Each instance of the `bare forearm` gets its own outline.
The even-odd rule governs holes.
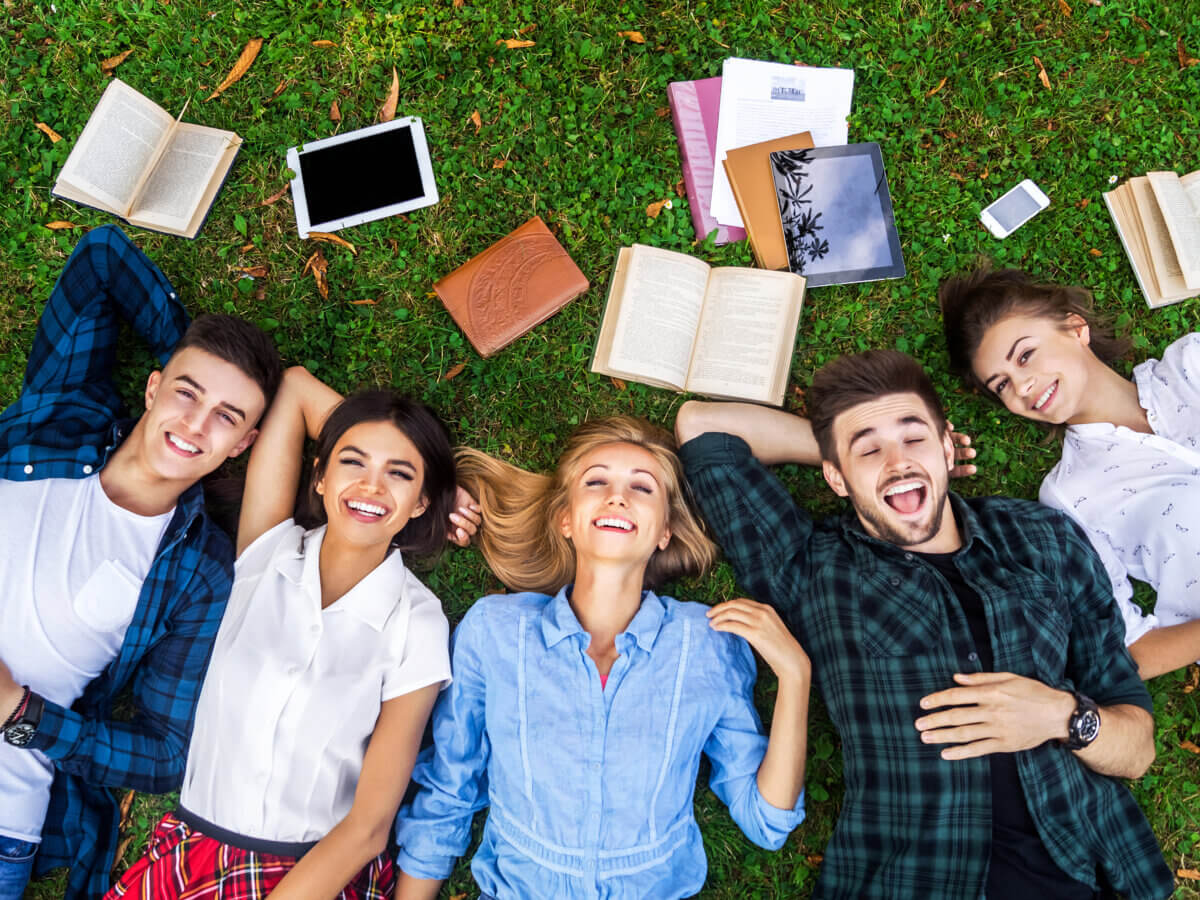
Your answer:
[[[811,681],[810,669],[805,659],[804,670],[793,675],[780,678],[776,697],[767,750],[757,774],[757,784],[761,795],[769,803],[779,809],[793,809],[803,787],[806,763],[808,711]]]
[[[309,438],[315,439],[330,411],[343,398],[340,394],[314,376],[303,367],[298,366],[287,369],[285,383],[289,389],[291,398],[297,405],[303,420],[306,433]]]
[[[390,822],[379,822],[366,824],[353,821],[349,816],[340,823],[308,853],[298,863],[269,895],[272,900],[327,900],[338,895],[364,866],[386,849]]]
[[[1138,667],[1139,676],[1145,680],[1173,671],[1200,659],[1200,619],[1175,625],[1160,627],[1149,632],[1129,646],[1129,651]]]
[[[1087,766],[1098,773],[1127,778],[1137,778],[1144,774],[1154,760],[1155,752],[1153,733],[1153,717],[1144,709],[1132,705],[1122,704],[1100,708],[1101,728],[1096,740],[1088,747],[1076,752],[1077,757]]]
[[[400,871],[398,877],[393,900],[435,900],[444,881],[436,879],[420,879]]]
[[[675,424],[676,437],[680,444],[707,432],[719,432],[733,434],[746,441],[755,457],[765,464],[796,463],[816,466],[820,464],[820,454],[808,420],[797,415],[752,404],[690,401],[680,408]]]

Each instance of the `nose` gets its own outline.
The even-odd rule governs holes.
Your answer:
[[[1035,383],[1035,378],[1031,375],[1024,379],[1020,386],[1020,393],[1023,395],[1027,395],[1033,390]]]
[[[906,450],[906,446],[900,442],[895,442],[888,445],[885,451],[885,466],[889,469],[904,471],[911,467]]]
[[[623,489],[614,486],[610,492],[606,502],[611,505],[618,505],[622,507],[627,507],[628,503]]]

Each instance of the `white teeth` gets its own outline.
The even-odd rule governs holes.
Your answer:
[[[633,531],[632,524],[624,520],[616,518],[599,518],[594,523],[599,527],[615,527],[625,531]]]
[[[382,516],[386,514],[386,508],[361,501],[351,500],[346,503],[351,509],[372,515],[378,516]]]
[[[200,448],[185,441],[173,434],[168,434],[167,436],[169,441],[175,446],[189,453],[196,453],[200,452]]]
[[[1034,404],[1034,410],[1040,410],[1054,392],[1057,386],[1057,381],[1054,384],[1050,385]]]
[[[890,496],[922,488],[924,486],[919,482],[904,482],[895,485],[885,491],[885,496]]]

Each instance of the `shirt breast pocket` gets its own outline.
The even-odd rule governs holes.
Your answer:
[[[1066,668],[1067,656],[1071,631],[1071,616],[1066,604],[1055,596],[1053,585],[1041,579],[1033,578],[1020,578],[1008,581],[1008,590],[1020,601],[1025,621],[1025,626],[1036,677],[1052,685],[1059,681]]]
[[[866,649],[869,656],[882,658],[895,657],[925,656],[937,651],[943,640],[944,623],[940,613],[941,598],[931,588],[914,590],[897,573],[890,576],[875,571],[862,574],[859,583],[859,596],[852,601],[857,603],[861,645]]]
[[[68,661],[93,678],[118,654],[137,606],[142,584],[131,572],[118,562],[105,559],[77,592],[71,602],[76,619],[75,623],[62,623],[59,650]]]

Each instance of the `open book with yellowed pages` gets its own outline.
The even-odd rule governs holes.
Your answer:
[[[685,254],[637,244],[619,250],[591,368],[595,372],[679,391],[691,391],[713,397],[782,405],[803,301],[805,278],[792,273],[740,267],[715,267]]]
[[[1200,295],[1200,170],[1181,177],[1172,172],[1150,172],[1145,176],[1132,178],[1103,195],[1137,279],[1149,306],[1154,308]]]
[[[51,192],[56,196],[107,211],[138,227],[191,238],[197,235],[239,150],[242,141],[234,132],[182,122],[116,77],[105,90],[67,160]]]

